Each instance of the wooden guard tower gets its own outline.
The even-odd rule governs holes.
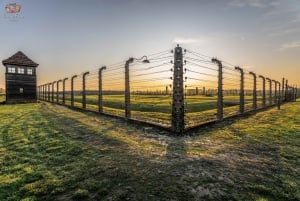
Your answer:
[[[37,90],[36,67],[39,65],[33,61],[29,58],[22,52],[18,51],[17,53],[7,59],[3,60],[2,62],[6,69],[6,103],[22,103],[37,102]]]

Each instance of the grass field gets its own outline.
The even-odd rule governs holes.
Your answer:
[[[171,126],[171,105],[172,99],[171,95],[131,95],[131,108],[132,118],[147,121],[166,126]],[[207,121],[215,120],[217,111],[217,96],[191,95],[193,96],[185,96],[186,123],[187,127],[194,126]],[[104,113],[125,117],[125,99],[124,95],[103,95],[103,109]],[[224,98],[224,117],[233,115],[239,113],[239,96],[234,96],[226,95]],[[98,95],[86,95],[87,109],[98,111]],[[252,96],[245,96],[245,111],[252,109]],[[74,105],[77,107],[82,107],[82,96],[76,95],[74,98]],[[261,98],[258,96],[258,107],[261,107]],[[71,105],[70,100],[65,103]],[[58,99],[60,103],[62,103],[62,99]],[[67,96],[66,99],[68,100],[71,98]],[[58,96],[62,98],[62,94]],[[55,96],[53,100],[57,100]]]
[[[63,107],[46,103],[13,105],[0,105],[0,200],[23,200],[123,200],[148,200],[152,201],[165,200],[253,200],[257,201],[286,200],[300,200],[300,103],[296,102],[283,105],[280,111],[274,108],[254,115],[220,123],[210,128],[202,128],[197,131],[193,131],[190,136],[180,137],[165,136],[163,132],[149,127],[145,128],[135,125],[129,125],[122,121],[105,117],[96,116],[88,112],[84,113],[76,112]]]
[[[5,94],[0,94],[0,102],[6,101],[5,100]]]

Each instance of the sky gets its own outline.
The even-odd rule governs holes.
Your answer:
[[[1,61],[9,57],[20,50],[39,64],[38,69],[38,84],[46,83],[90,69],[123,61],[131,57],[137,57],[174,48],[179,43],[184,48],[226,61],[280,81],[284,77],[288,79],[290,84],[300,85],[300,0],[177,0],[75,0],[0,0],[0,39],[0,57]],[[13,18],[5,12],[5,6],[10,3],[16,3],[21,5],[21,12]],[[4,88],[5,82],[5,67],[0,69],[0,88]]]

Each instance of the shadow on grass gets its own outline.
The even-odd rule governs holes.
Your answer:
[[[246,133],[236,129],[233,124],[221,127],[207,129],[207,135],[199,137],[198,141],[185,137],[169,137],[165,143],[142,134],[142,129],[125,125],[124,122],[72,111],[48,104],[41,104],[38,110],[28,108],[30,115],[18,119],[19,123],[13,126],[17,135],[12,138],[9,134],[5,148],[6,162],[0,173],[7,176],[6,183],[0,184],[0,200],[19,200],[27,198],[33,200],[256,200],[264,198],[271,200],[296,200],[298,195],[296,190],[298,183],[293,184],[291,179],[281,169],[286,168],[278,163],[278,149],[266,146],[258,142]],[[225,129],[243,140],[222,141],[218,144],[210,139],[215,131],[221,133]],[[194,143],[194,148],[199,150],[196,155],[190,155],[191,149],[190,143]]]

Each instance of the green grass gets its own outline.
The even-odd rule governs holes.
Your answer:
[[[239,119],[223,122],[209,128],[204,128],[191,132],[189,136],[182,137],[164,136],[162,131],[135,125],[128,125],[122,121],[105,117],[99,117],[87,112],[83,113],[70,110],[64,107],[45,103],[36,104],[0,105],[0,200],[145,200],[247,200],[300,200],[300,178],[299,174],[300,160],[300,102],[284,104],[281,110],[272,109]]]
[[[170,127],[171,119],[171,105],[172,99],[171,95],[131,95],[131,106],[132,118],[148,121]],[[186,96],[185,101],[186,119],[187,127],[194,126],[207,121],[215,120],[217,111],[217,96],[204,96],[200,95],[194,96]],[[103,95],[103,111],[106,113],[124,117],[125,113],[125,99],[124,95]],[[224,117],[230,116],[239,113],[239,96],[232,96],[226,95],[224,98]],[[98,111],[98,95],[87,95],[86,99],[87,105],[87,109]],[[252,96],[245,96],[246,110],[252,110]],[[82,96],[76,95],[74,98],[75,103],[73,104],[77,107],[82,107]],[[258,97],[258,106],[260,105],[261,99]],[[67,96],[66,99],[69,100],[71,98]],[[71,104],[68,100],[66,104]],[[63,103],[60,98],[60,103]],[[54,98],[56,101],[56,96]]]
[[[5,101],[5,94],[0,94],[0,103],[4,101]]]

